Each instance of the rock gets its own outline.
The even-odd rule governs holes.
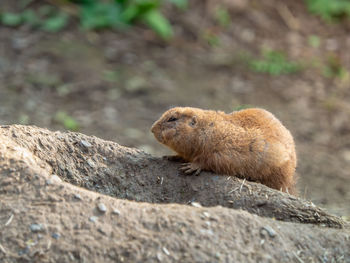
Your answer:
[[[61,178],[56,175],[52,175],[49,179],[46,180],[46,184],[49,185],[53,184],[60,183],[62,182]]]
[[[190,202],[191,206],[199,208],[203,206],[199,203],[197,202],[191,202],[191,204]]]
[[[30,225],[30,230],[33,232],[41,232],[45,231],[45,227],[46,228],[44,224],[37,224],[35,223]]]
[[[107,207],[102,203],[98,203],[97,207],[100,212],[105,213],[107,211]]]
[[[94,168],[96,166],[94,162],[90,159],[89,160],[88,158],[87,163],[91,168]]]
[[[58,233],[54,233],[50,236],[53,236],[51,237],[57,240],[62,236]]]
[[[122,214],[121,213],[118,209],[113,209],[112,213],[118,215]]]
[[[85,140],[81,140],[80,142],[81,146],[86,147],[84,148],[88,148],[92,147],[92,144]]]
[[[90,218],[89,216],[89,221],[93,222],[93,223],[97,222],[98,218],[97,216],[91,216]]]
[[[75,199],[82,200],[82,198],[80,194],[75,193],[74,196]]]
[[[272,238],[274,238],[277,234],[275,230],[271,227],[267,225],[263,227],[262,227],[260,231],[260,234],[263,236],[265,236],[265,232]]]
[[[207,212],[203,212],[203,215],[208,218],[210,217],[210,214]]]

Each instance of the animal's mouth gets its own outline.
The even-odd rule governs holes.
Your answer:
[[[151,128],[151,131],[154,135],[155,132],[156,124],[153,124]]]
[[[162,144],[163,140],[162,132],[159,131],[155,125],[154,124],[151,128],[151,131],[156,139],[160,142],[161,142]]]

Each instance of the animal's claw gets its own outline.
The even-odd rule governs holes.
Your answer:
[[[178,169],[188,175],[193,174],[197,176],[200,174],[201,170],[200,166],[198,164],[192,163],[184,163],[186,164],[182,164],[180,168]]]

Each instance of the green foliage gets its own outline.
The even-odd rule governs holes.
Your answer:
[[[343,80],[349,78],[349,73],[346,69],[342,64],[339,58],[335,56],[329,56],[327,60],[327,64],[324,66],[323,70],[323,74],[325,77],[332,78],[337,78]]]
[[[64,28],[67,24],[68,20],[68,15],[64,13],[59,13],[54,16],[50,17],[43,22],[41,27],[42,29],[43,30],[49,32],[57,32]]]
[[[3,13],[1,16],[1,21],[4,25],[9,26],[17,26],[21,24],[22,22],[22,16],[20,14],[12,13]]]
[[[260,60],[256,59],[249,59],[248,63],[251,69],[256,72],[263,73],[267,73],[273,75],[277,75],[288,74],[297,72],[301,70],[301,66],[298,63],[294,62],[288,61],[283,53],[275,51],[266,51],[263,55],[263,59]]]
[[[164,39],[170,39],[173,35],[173,31],[171,26],[167,19],[157,10],[151,10],[143,15],[142,18],[143,21],[159,35]]]
[[[20,13],[5,13],[7,12],[1,14],[1,23],[4,25],[14,27],[18,26],[22,24],[27,24],[33,27],[36,27],[48,32],[57,32],[64,28],[68,23],[69,18],[66,13],[55,10],[50,6],[45,5],[41,7],[37,12],[31,9],[27,9]]]
[[[350,17],[350,1],[348,0],[306,0],[306,3],[310,12],[320,16],[322,18],[327,21],[333,21],[333,20],[345,17]]]
[[[99,3],[97,4],[96,3],[92,4],[82,5],[80,17],[81,25],[86,29],[94,29],[109,28],[116,27],[118,23],[121,23],[120,19],[118,19],[121,15],[121,11],[119,7],[113,3]]]
[[[67,114],[66,112],[62,111],[58,111],[55,116],[54,118],[56,122],[57,122],[64,126],[64,128],[72,131],[76,131],[79,130],[79,125],[77,121],[72,117]]]
[[[220,44],[220,40],[216,33],[209,30],[207,30],[203,33],[203,37],[205,41],[207,41],[208,44],[213,47],[221,45]]]
[[[188,6],[188,1],[186,0],[169,0],[169,2],[173,3],[175,5],[179,8],[182,9],[186,9]]]
[[[76,5],[79,9],[79,17],[82,28],[89,30],[95,30],[109,28],[126,28],[130,25],[136,22],[140,22],[146,25],[150,28],[165,40],[170,39],[173,35],[173,29],[168,19],[162,14],[161,9],[165,2],[168,1],[179,8],[183,9],[187,8],[188,0],[98,0],[66,0]],[[15,27],[24,24],[28,24],[33,27],[50,32],[57,32],[64,28],[69,23],[69,15],[50,5],[43,5],[37,10],[26,9],[28,5],[32,0],[24,0],[23,7],[24,11],[20,13],[7,13],[9,12],[0,13],[0,21],[3,25]]]
[[[220,25],[220,26],[225,27],[226,27],[231,23],[231,19],[230,14],[226,8],[221,6],[220,6],[216,8],[215,13],[215,18]]]
[[[162,1],[158,0],[118,0],[106,2],[101,2],[97,0],[91,0],[89,1],[80,1],[81,9],[81,13],[80,17],[82,26],[86,29],[98,29],[107,28],[124,27],[137,21],[142,22],[147,25],[160,36],[164,39],[168,39],[172,37],[173,33],[172,28],[169,22],[160,11]],[[188,1],[173,1],[172,2],[182,8]]]

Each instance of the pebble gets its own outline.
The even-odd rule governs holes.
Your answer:
[[[53,236],[51,237],[57,240],[59,239],[61,235],[58,233],[54,233],[50,236]]]
[[[34,232],[40,232],[45,230],[45,228],[44,224],[31,224],[30,227],[31,231]]]
[[[261,234],[264,235],[264,232],[267,232],[269,236],[273,238],[274,237],[277,235],[276,231],[271,227],[267,225],[263,227],[262,227],[260,231]]]
[[[112,213],[118,215],[120,215],[121,214],[120,210],[116,209],[113,209]]]
[[[92,144],[85,140],[81,140],[80,143],[83,147],[88,148],[92,147]]]
[[[95,167],[95,163],[90,159],[89,160],[88,158],[87,163],[91,168],[94,168]]]
[[[107,207],[102,203],[98,203],[98,205],[97,206],[99,211],[103,213],[105,213],[107,211]]]
[[[170,253],[166,247],[164,247],[162,248],[164,253],[169,256],[170,254]]]
[[[74,194],[74,198],[80,200],[82,200],[82,198],[80,194]]]
[[[91,216],[90,218],[89,216],[89,221],[93,222],[94,224],[98,219],[98,217],[96,216]]]
[[[210,214],[207,212],[203,212],[203,215],[208,218],[210,217]]]
[[[196,202],[191,202],[191,206],[199,208],[203,206],[199,203],[197,202]]]
[[[56,175],[52,175],[49,179],[46,180],[46,184],[49,185],[56,183],[58,183],[62,182],[61,178]]]

